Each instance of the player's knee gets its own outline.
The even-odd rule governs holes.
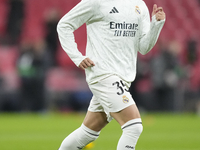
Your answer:
[[[85,134],[85,136],[86,136],[92,140],[93,141],[97,139],[99,137],[100,131],[99,132],[97,131],[92,130],[87,127],[83,124],[81,126],[82,129]]]
[[[141,134],[143,130],[143,128],[142,124],[136,124],[131,126],[130,126],[124,129],[123,130],[123,134],[124,134],[134,137],[138,137],[138,139]]]
[[[136,125],[135,126],[133,132],[135,134],[139,136],[140,136],[141,132],[142,134],[143,129],[143,125],[142,124],[138,124]]]
[[[138,139],[143,130],[143,127],[141,119],[134,119],[132,120],[131,120],[126,123],[124,123],[126,124],[122,126],[123,134],[126,134],[131,136],[138,137]]]

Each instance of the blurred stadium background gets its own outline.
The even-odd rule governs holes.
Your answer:
[[[77,68],[61,48],[57,38],[56,27],[58,20],[81,0],[0,0],[0,111],[42,111],[46,110],[77,111],[85,111],[91,97],[91,93],[88,88],[85,79],[84,72]],[[148,111],[176,111],[181,112],[185,111],[196,112],[200,111],[200,48],[199,44],[200,34],[200,2],[197,0],[144,0],[152,13],[152,6],[155,3],[164,8],[167,16],[167,20],[156,45],[151,52],[144,56],[139,55],[138,62],[138,70],[137,77],[130,90],[134,98],[141,110]],[[80,51],[84,54],[86,43],[86,32],[85,25],[75,32],[76,40]]]
[[[0,0],[0,113],[0,149],[4,150],[23,149],[35,150],[36,149],[50,150],[57,149],[60,143],[64,137],[81,124],[84,114],[72,114],[79,112],[85,112],[92,95],[85,81],[85,77],[84,72],[77,68],[61,48],[57,38],[56,27],[58,20],[81,0]],[[138,150],[199,150],[200,121],[198,116],[200,115],[200,47],[199,43],[200,37],[200,0],[145,0],[151,14],[154,2],[165,9],[167,20],[156,45],[151,52],[144,56],[139,54],[138,59],[137,77],[130,90],[142,114],[144,129],[145,129],[138,143]],[[117,141],[121,133],[120,127],[113,121],[102,133],[102,138],[98,139],[94,149],[101,150],[115,149]],[[75,32],[75,37],[80,51],[84,54],[86,43],[86,33],[85,24]]]

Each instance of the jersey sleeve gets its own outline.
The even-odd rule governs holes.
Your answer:
[[[93,18],[96,7],[96,0],[82,0],[81,2],[77,4],[77,5],[61,18],[57,26],[58,37],[62,47],[71,59],[76,65],[77,67],[86,57],[87,56],[83,56],[81,52],[78,50],[77,45],[75,41],[74,34],[73,32],[85,23],[87,23],[92,18]]]
[[[157,41],[160,33],[164,24],[165,20],[157,21],[155,16],[156,15],[152,16],[152,20],[150,23],[150,18],[149,11],[145,3],[143,1],[143,11],[141,21],[140,35],[139,44],[139,52],[144,55],[145,54],[146,54],[153,48]]]

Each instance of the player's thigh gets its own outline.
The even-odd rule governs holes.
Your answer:
[[[140,118],[140,114],[138,109],[136,105],[134,104],[132,105],[131,105],[122,110],[118,112],[112,112],[110,113],[111,115],[120,125],[121,126],[127,122],[128,121],[133,119]]]
[[[83,122],[83,124],[92,130],[97,131],[99,131],[108,124],[107,117],[105,113],[103,112],[94,112],[88,111]]]

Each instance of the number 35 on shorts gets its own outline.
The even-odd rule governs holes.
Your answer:
[[[115,85],[118,91],[117,94],[120,95],[124,94],[125,90],[126,92],[130,92],[129,91],[128,87],[124,84],[122,80],[118,81],[117,81],[112,84],[114,87]]]

